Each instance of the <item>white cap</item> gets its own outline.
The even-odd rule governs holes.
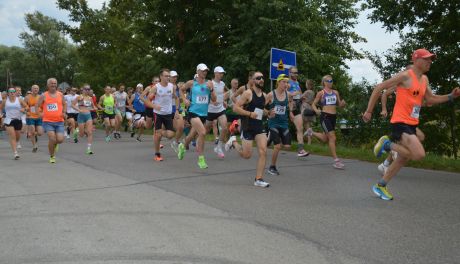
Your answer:
[[[143,84],[142,83],[138,83],[140,84],[137,84],[136,88],[140,88],[138,87],[143,88]]]
[[[170,70],[170,77],[174,77],[178,76],[178,73],[176,71],[172,70],[171,72]]]
[[[209,68],[203,63],[199,63],[201,64],[198,64],[196,69],[197,71],[199,70],[203,71],[205,70],[209,70]]]
[[[217,73],[225,73],[225,70],[222,68],[224,67],[218,66],[214,68],[214,72]]]

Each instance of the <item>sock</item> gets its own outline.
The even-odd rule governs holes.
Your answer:
[[[87,148],[90,149],[91,149],[91,144],[87,144]]]
[[[384,166],[388,167],[390,164],[390,163],[386,158],[383,163]]]
[[[304,148],[304,144],[297,144],[297,151],[300,152],[301,150],[305,150],[302,148]]]
[[[378,181],[378,186],[382,187],[386,187],[387,183],[385,180],[381,179]]]

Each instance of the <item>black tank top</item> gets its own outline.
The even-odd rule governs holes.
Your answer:
[[[263,92],[259,98],[253,89],[252,92],[252,100],[248,104],[244,106],[245,111],[253,112],[257,108],[263,110],[265,106],[265,97]],[[263,124],[262,120],[260,120],[247,117],[249,116],[244,116],[242,119],[242,129],[245,130],[251,130],[263,128]]]

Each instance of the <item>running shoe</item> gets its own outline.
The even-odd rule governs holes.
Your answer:
[[[225,156],[222,150],[221,146],[217,145],[214,148],[214,152],[216,153],[219,158],[224,158]]]
[[[53,163],[52,164],[56,163],[56,160],[54,156],[51,156],[49,160],[49,163]]]
[[[164,147],[164,145],[162,144],[160,144],[160,149],[163,149]]]
[[[337,169],[344,169],[345,165],[339,160],[338,159],[334,161],[333,167]]]
[[[192,140],[192,142],[191,142],[193,147],[196,147],[196,140]]]
[[[15,151],[14,156],[14,160],[18,160],[20,157],[17,151],[16,153]]]
[[[111,141],[111,136],[107,136],[105,139],[105,140],[107,143]]]
[[[374,147],[374,154],[377,158],[381,157],[381,155],[385,152],[384,147],[387,142],[390,142],[389,137],[385,135],[380,138]]]
[[[313,136],[313,132],[312,128],[309,128],[305,131],[304,136],[308,136],[309,137]]]
[[[135,133],[135,131],[131,131],[130,136],[132,139],[134,137]]]
[[[185,151],[185,147],[183,143],[180,143],[178,146],[178,159],[181,160],[184,158]]]
[[[219,138],[216,138],[214,142],[215,145],[217,145],[219,141]]]
[[[233,149],[233,142],[236,141],[236,136],[231,136],[227,142],[226,142],[224,147],[225,149],[225,151],[229,151],[232,147]]]
[[[375,195],[376,195],[380,198],[384,200],[393,200],[393,198],[392,194],[390,194],[387,187],[380,186],[377,184],[375,184],[372,188],[373,191]]]
[[[256,179],[254,182],[254,186],[266,188],[270,186],[270,184],[262,179],[261,177],[260,179]]]
[[[36,153],[38,151],[38,147],[36,146],[34,146],[32,150],[33,153]]]
[[[154,158],[155,161],[163,161],[163,159],[161,155],[155,155]]]
[[[204,156],[199,156],[198,162],[197,163],[200,169],[204,169],[208,168],[208,164],[207,166]]]
[[[234,134],[236,131],[238,127],[238,120],[234,120],[229,127],[229,132],[232,134]]]
[[[136,141],[141,142],[142,142],[142,140],[139,135],[137,138],[136,136]]]
[[[298,151],[297,156],[300,157],[305,157],[310,155],[310,153],[305,151],[306,150],[301,149],[303,150]]]
[[[22,149],[22,145],[18,142],[17,145],[17,149]]]
[[[86,154],[90,155],[94,154],[91,149],[87,149]]]
[[[178,142],[177,144],[176,140],[172,140],[170,146],[171,144],[171,147],[175,153],[178,153]]]
[[[379,165],[378,166],[379,173],[380,171],[382,175],[384,175],[388,169],[388,166],[385,166],[384,163],[382,163]]]
[[[276,166],[270,166],[268,170],[268,174],[269,173],[272,175],[280,175],[279,171],[277,170]]]
[[[78,131],[79,133],[78,129],[75,129],[73,133],[73,135],[74,143],[78,143]]]

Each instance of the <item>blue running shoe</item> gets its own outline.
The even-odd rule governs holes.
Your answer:
[[[389,192],[386,186],[384,187],[377,184],[375,184],[372,188],[373,192],[380,198],[387,201],[392,200],[393,200],[393,197]]]
[[[390,142],[390,141],[389,137],[385,135],[380,138],[374,147],[374,155],[378,158],[382,156],[382,155],[385,151],[384,146]]]

